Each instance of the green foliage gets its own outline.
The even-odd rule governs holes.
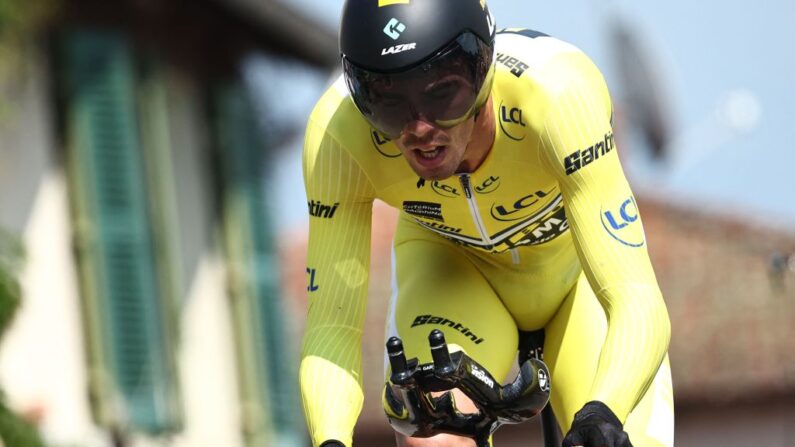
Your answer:
[[[23,248],[19,239],[0,228],[0,337],[9,326],[20,305],[21,297],[21,290],[17,277],[23,258]],[[11,411],[4,403],[4,396],[0,392],[0,439],[5,447],[45,447],[34,426]]]
[[[15,414],[0,401],[0,438],[6,447],[44,447],[45,445],[41,439],[35,427]]]
[[[23,259],[23,251],[22,246],[19,240],[4,230],[0,229],[0,337],[9,325],[20,304],[21,294],[21,290],[17,279],[17,275]]]
[[[9,71],[18,68],[21,62],[25,42],[29,41],[49,23],[56,16],[60,0],[0,0],[0,87],[2,87],[3,77],[7,77]]]
[[[57,0],[0,0],[0,38],[6,39],[17,37],[25,33],[34,32],[42,26],[52,15],[55,11]]]

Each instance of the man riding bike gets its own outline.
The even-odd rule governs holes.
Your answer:
[[[498,32],[484,0],[349,0],[344,4],[340,38],[343,75],[319,100],[308,121],[304,150],[304,175],[310,215],[308,266],[309,310],[299,374],[305,412],[314,446],[352,446],[352,431],[362,406],[361,341],[368,283],[372,201],[377,198],[401,210],[393,251],[393,289],[386,337],[400,336],[406,355],[430,363],[426,338],[433,329],[441,329],[452,350],[462,350],[501,382],[516,358],[519,331],[545,330],[544,354],[553,381],[550,401],[568,446],[671,446],[673,442],[673,398],[667,352],[670,335],[669,317],[649,260],[637,204],[621,169],[612,130],[612,106],[603,77],[586,55],[573,46],[534,30],[509,29]],[[446,433],[428,438],[397,437],[401,446],[473,446],[473,440]],[[453,394],[456,408],[471,413],[474,403],[460,391]]]

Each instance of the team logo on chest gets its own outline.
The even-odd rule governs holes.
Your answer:
[[[491,215],[495,220],[502,221],[514,221],[523,219],[532,214],[532,210],[526,210],[554,191],[557,187],[554,187],[547,191],[536,191],[520,198],[511,204],[500,204],[494,203],[491,207]]]
[[[474,188],[477,193],[482,194],[488,194],[498,189],[500,185],[500,177],[490,176],[479,185]]]
[[[444,183],[437,181],[433,181],[431,184],[432,190],[439,195],[450,198],[457,198],[462,196],[462,191],[458,186]],[[478,185],[474,187],[474,191],[479,194],[488,194],[498,189],[500,185],[500,176],[490,176]]]
[[[440,222],[445,222],[442,213],[442,205],[438,203],[422,201],[403,201],[403,211],[413,216]]]
[[[458,187],[442,183],[438,181],[433,181],[431,185],[433,191],[442,196],[452,198],[458,197],[461,195]]]

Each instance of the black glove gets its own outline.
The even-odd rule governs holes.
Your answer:
[[[346,446],[342,443],[336,440],[327,440],[320,445],[320,447],[344,447]]]
[[[570,430],[563,441],[563,447],[583,446],[588,447],[632,447],[629,437],[623,430],[623,426],[618,418],[604,403],[597,401],[591,401],[584,405],[582,409],[576,413]]]

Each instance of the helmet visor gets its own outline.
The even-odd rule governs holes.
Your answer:
[[[415,120],[422,120],[443,127],[452,127],[468,119],[486,101],[489,91],[491,74],[492,48],[484,43],[469,31],[462,34],[433,57],[408,70],[397,73],[381,73],[358,67],[343,56],[343,66],[349,90],[357,107],[374,128],[388,138],[398,138],[407,124]]]

